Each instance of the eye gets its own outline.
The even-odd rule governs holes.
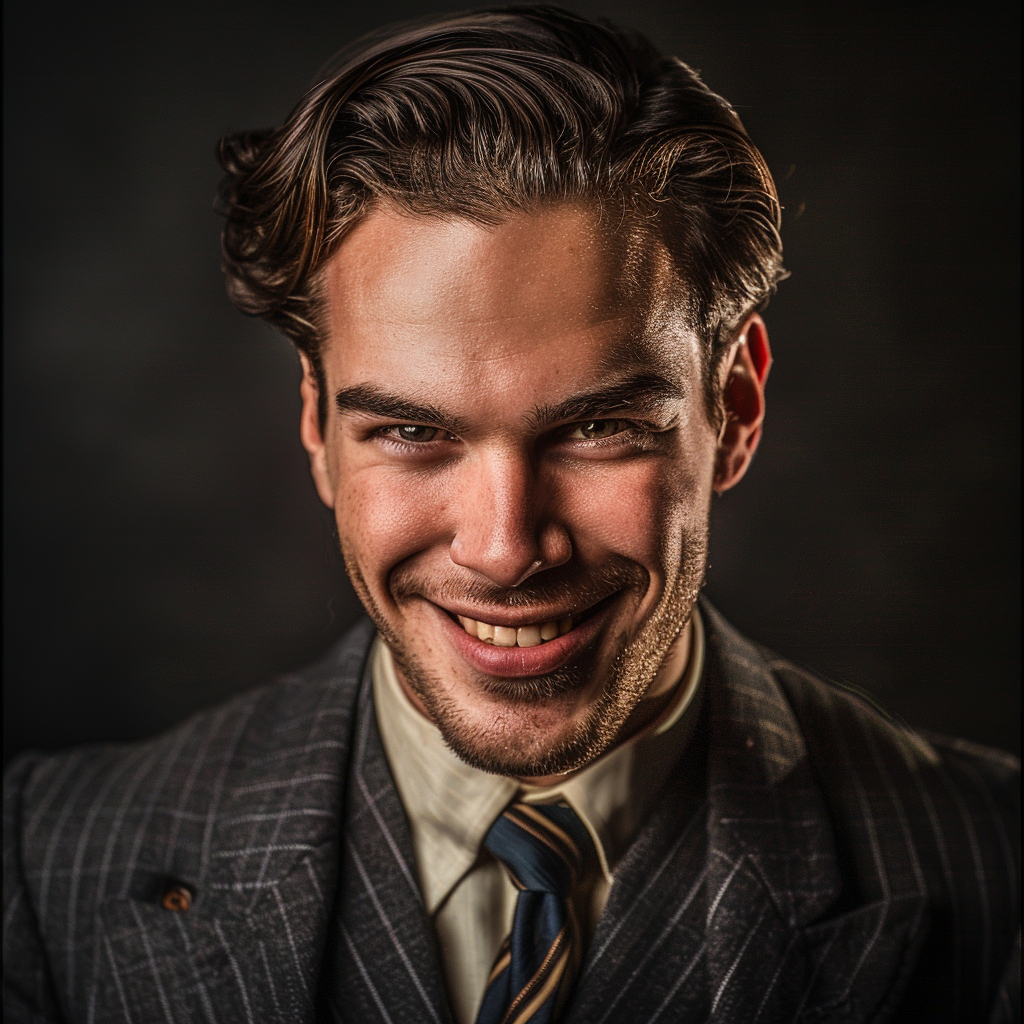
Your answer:
[[[629,429],[630,425],[627,421],[614,419],[604,419],[583,422],[576,425],[572,430],[569,437],[574,440],[601,440],[623,432]]]
[[[441,439],[448,436],[446,432],[439,428],[413,424],[405,424],[388,428],[393,436],[402,441],[416,443],[425,443]]]

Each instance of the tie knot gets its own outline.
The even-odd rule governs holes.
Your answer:
[[[550,893],[566,899],[583,872],[588,860],[594,853],[593,843],[584,825],[574,811],[565,804],[537,805],[515,802],[508,807],[492,826],[485,839],[486,848],[506,866],[514,884],[521,890]]]

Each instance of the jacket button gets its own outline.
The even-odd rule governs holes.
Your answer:
[[[182,885],[175,885],[168,889],[162,897],[162,906],[169,911],[180,912],[187,911],[190,907],[193,895],[190,889]]]

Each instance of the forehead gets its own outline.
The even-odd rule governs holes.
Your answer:
[[[685,319],[681,290],[664,246],[650,231],[629,223],[612,224],[598,209],[565,204],[512,215],[497,225],[484,225],[461,218],[409,216],[388,208],[376,209],[355,227],[326,267],[324,282],[327,327],[324,363],[331,388],[377,379],[476,392],[537,389],[541,383],[587,384],[625,364],[669,363],[683,376],[695,347]]]

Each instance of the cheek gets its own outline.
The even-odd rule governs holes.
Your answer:
[[[335,517],[342,545],[348,556],[355,558],[369,587],[378,592],[385,588],[388,575],[396,565],[444,539],[446,499],[441,488],[428,478],[410,479],[410,474],[374,467],[339,475],[342,482],[336,491]]]
[[[579,554],[585,562],[596,562],[609,553],[618,554],[644,566],[655,577],[663,577],[678,559],[682,537],[706,522],[710,493],[710,472],[700,472],[686,461],[655,457],[617,464],[613,463],[578,478],[563,489],[568,522]]]

